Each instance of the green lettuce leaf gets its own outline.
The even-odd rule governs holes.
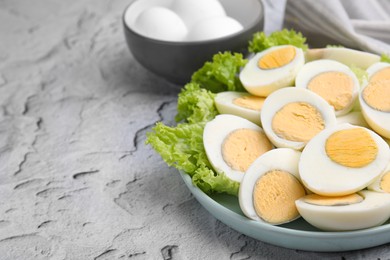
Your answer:
[[[175,127],[169,127],[160,122],[152,129],[152,132],[148,132],[146,143],[151,145],[161,156],[167,164],[185,172],[192,176],[199,166],[205,166],[210,167],[207,157],[204,150],[203,141],[203,131],[205,123],[189,124],[187,123],[179,124]]]
[[[208,194],[215,193],[226,193],[238,196],[238,191],[239,183],[227,178],[225,174],[221,173],[216,173],[208,160],[203,143],[203,131],[207,122],[211,120],[218,114],[214,102],[215,95],[209,91],[201,88],[197,83],[188,83],[182,90],[178,98],[178,105],[176,119],[183,122],[174,127],[167,126],[160,122],[155,125],[151,132],[146,133],[147,137],[146,144],[150,145],[160,154],[162,158],[167,164],[185,172],[191,176],[193,184],[200,188],[204,192]]]
[[[211,93],[211,92],[201,88],[197,83],[187,83],[184,87],[178,97],[177,114],[175,118],[177,122],[184,120],[188,121],[190,123],[205,122],[213,119],[218,113],[214,103],[215,94]]]
[[[225,174],[214,172],[205,152],[203,144],[203,133],[205,122],[191,124],[187,123],[178,124],[176,127],[169,127],[160,122],[154,127],[152,132],[148,132],[146,143],[151,145],[161,156],[167,164],[185,172],[191,176],[193,184],[200,188],[205,194],[218,193],[226,193],[238,196],[238,191],[239,183],[231,180]]]
[[[280,31],[276,31],[272,33],[268,36],[263,32],[258,32],[254,34],[252,39],[249,43],[248,50],[253,53],[261,52],[266,49],[274,46],[285,45],[293,45],[304,50],[304,51],[308,49],[308,45],[306,43],[306,38],[299,32],[297,32],[292,29],[290,30],[284,29]]]
[[[352,71],[356,76],[359,82],[360,86],[368,79],[368,72],[367,74],[366,70],[362,69],[361,68],[354,65],[350,66],[350,68]]]
[[[196,170],[194,176],[193,174],[192,180],[193,184],[200,188],[203,191],[208,194],[215,192],[231,194],[231,195],[238,196],[238,193],[240,184],[230,179],[224,174],[216,174],[214,171],[207,167],[201,166]]]
[[[379,61],[384,62],[390,63],[390,56],[384,53],[381,55],[381,60]]]
[[[191,82],[199,84],[203,88],[215,93],[223,91],[245,91],[244,87],[239,79],[238,74],[240,70],[247,62],[247,60],[243,58],[243,55],[239,53],[223,52],[225,53],[218,53],[213,56],[212,62],[206,62],[202,68],[201,68],[192,75]]]

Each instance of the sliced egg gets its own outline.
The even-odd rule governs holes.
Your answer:
[[[215,104],[217,109],[220,114],[230,114],[239,116],[244,118],[258,125],[261,125],[260,118],[260,112],[264,103],[265,99],[264,97],[254,96],[248,93],[244,92],[227,91],[225,92],[221,92],[216,95],[215,99]]]
[[[247,171],[240,185],[239,192],[239,201],[240,207],[243,212],[248,218],[269,223],[273,225],[277,225],[292,221],[299,217],[299,215],[294,202],[305,195],[305,189],[299,180],[298,167],[299,158],[301,153],[295,150],[287,148],[278,148],[265,153],[256,160],[252,164]]]
[[[291,45],[283,45],[281,46],[275,46],[258,53],[249,60],[240,73],[239,77],[243,85],[248,92],[254,95],[263,96],[267,96],[274,91],[281,88],[294,85],[295,78],[298,72],[304,64],[304,55],[302,49],[296,47]]]
[[[218,0],[174,0],[171,5],[171,9],[181,17],[187,26],[189,30],[197,23],[201,21],[211,17],[226,16],[225,10],[221,4]]]
[[[368,228],[378,226],[384,223],[390,216],[390,194],[364,190],[357,193],[339,197],[325,197],[314,194],[308,195],[296,201],[296,206],[301,216],[312,225],[320,229],[330,231],[344,231]]]
[[[206,154],[215,171],[226,174],[226,176],[235,181],[240,182],[251,163],[261,155],[266,152],[272,149],[273,147],[263,131],[259,126],[243,118],[237,116],[224,114],[226,115],[218,115],[212,120],[205,125],[203,136],[203,141]]]
[[[390,193],[390,163],[389,163],[380,176],[371,184],[366,188],[373,191]]]
[[[309,190],[320,195],[329,196],[340,196],[350,194],[358,191],[366,187],[376,179],[382,172],[387,165],[390,159],[390,150],[388,145],[381,137],[371,130],[361,127],[348,124],[341,124],[324,130],[308,142],[302,153],[299,165],[300,176],[303,183]]]
[[[339,47],[341,48],[328,48],[314,49],[310,49],[306,51],[305,56],[307,62],[320,59],[328,59],[337,61],[342,63],[348,66],[356,66],[361,68],[366,69],[373,64],[380,61],[380,56],[375,54],[370,53],[347,48]]]
[[[299,72],[295,80],[296,87],[308,89],[325,99],[330,105],[334,107],[336,115],[337,116],[343,115],[349,112],[353,107],[358,96],[359,88],[359,82],[356,76],[349,67],[339,62],[331,60],[324,59],[322,60],[318,60],[306,63]]]
[[[381,135],[387,138],[390,138],[390,63],[376,63],[370,67],[367,71],[369,75],[369,80],[363,87],[360,93],[359,97],[362,113],[365,119],[372,129]]]
[[[243,29],[243,26],[236,20],[230,17],[224,16],[219,16],[215,17],[212,17],[201,21],[192,26],[188,33],[187,40],[191,41],[195,41],[208,40],[228,36],[240,31]]]
[[[345,115],[337,117],[336,119],[338,124],[348,123],[353,125],[360,126],[367,128],[369,128],[369,127],[363,116],[361,112],[357,111],[352,111]]]
[[[155,6],[144,10],[144,11],[139,14],[134,23],[134,27],[137,32],[145,36],[159,40],[172,41],[183,41],[187,35],[188,31],[186,26],[181,18],[175,13],[169,9],[164,7],[159,6]]]
[[[266,98],[261,113],[261,120],[263,129],[272,143],[277,147],[285,147],[300,150],[304,147],[309,140],[325,129],[336,124],[336,119],[334,109],[322,98],[308,90],[302,88],[288,87],[276,91]]]

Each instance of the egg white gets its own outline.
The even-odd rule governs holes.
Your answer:
[[[204,146],[206,154],[209,160],[215,171],[226,174],[227,177],[240,183],[245,173],[245,172],[233,169],[226,163],[223,157],[221,148],[224,141],[227,136],[232,132],[239,129],[251,129],[263,133],[262,128],[246,119],[233,115],[224,114],[222,115],[217,115],[213,120],[208,122],[204,128],[203,139]]]
[[[359,91],[360,87],[359,82],[356,76],[349,67],[339,62],[333,60],[321,59],[323,60],[318,60],[306,63],[301,69],[298,73],[295,82],[295,86],[299,88],[305,88],[307,89],[310,82],[313,78],[322,73],[327,72],[339,72],[349,76],[352,79],[353,83],[352,97],[351,101],[348,106],[340,110],[335,110],[336,117],[347,114],[353,107],[358,96]]]
[[[278,148],[267,152],[262,155],[255,160],[248,169],[244,176],[240,185],[239,192],[239,204],[241,209],[246,216],[251,219],[259,221],[264,222],[257,214],[254,208],[253,193],[254,187],[258,179],[265,174],[270,171],[275,170],[280,170],[285,171],[291,174],[296,178],[300,180],[298,168],[298,164],[301,152],[292,149],[286,148]]]
[[[364,198],[362,202],[348,205],[326,206],[316,205],[305,202],[303,197],[295,202],[299,212],[304,219],[312,225],[320,229],[328,231],[344,231],[368,228],[381,225],[390,217],[390,194],[370,191],[367,190],[363,190],[357,193]]]
[[[326,141],[329,136],[338,131],[346,129],[363,128],[349,124],[341,124],[324,130],[309,141],[303,150],[299,165],[299,170],[302,182],[308,189],[315,193],[326,196],[338,196],[350,194],[358,191],[366,187],[376,179],[383,171],[390,159],[390,152],[389,147],[385,141],[378,135],[374,132],[368,129],[364,128],[374,140],[378,148],[378,153],[374,161],[367,165],[359,168],[354,168],[341,165],[331,160],[326,153],[325,148]]]
[[[284,48],[290,45],[283,45],[281,46],[274,46],[254,55],[248,62],[244,67],[240,73],[239,78],[246,90],[250,93],[254,95],[263,96],[267,96],[276,90],[285,87],[294,85],[295,78],[298,72],[304,64],[304,54],[302,49],[293,46],[296,52],[294,59],[289,63],[283,66],[273,69],[261,69],[258,65],[258,61],[265,55],[278,49]]]
[[[362,51],[346,48],[340,47],[332,48],[327,48],[311,49],[307,50],[305,54],[305,58],[307,62],[320,59],[328,59],[337,61],[342,63],[348,66],[356,66],[361,68],[366,69],[373,64],[380,61],[380,56],[378,55]]]
[[[390,172],[390,161],[389,163],[385,169],[383,170],[382,174],[375,179],[375,181],[368,186],[367,189],[370,190],[378,192],[385,192],[381,187],[381,182],[384,175],[385,174],[389,172]]]
[[[260,115],[260,111],[258,111],[247,108],[234,104],[233,101],[237,98],[246,96],[250,96],[251,94],[244,92],[227,91],[225,92],[221,92],[217,94],[214,100],[217,109],[220,114],[230,114],[242,117],[256,124],[261,126]]]
[[[360,126],[367,128],[369,128],[369,126],[365,120],[361,112],[359,111],[352,111],[347,114],[336,118],[337,124],[349,123],[350,124]]]
[[[272,143],[277,147],[281,147],[292,148],[300,151],[307,143],[302,142],[287,140],[278,136],[274,131],[272,127],[272,120],[276,113],[282,108],[289,103],[296,102],[305,102],[315,107],[321,114],[324,120],[325,128],[326,128],[336,125],[336,119],[333,107],[332,107],[322,98],[308,90],[303,88],[288,87],[276,91],[266,98],[261,111],[261,120],[263,129]]]
[[[377,110],[368,105],[365,101],[363,97],[363,92],[365,88],[369,85],[369,81],[363,85],[359,97],[359,99],[362,113],[369,126],[376,132],[382,136],[390,139],[390,112],[386,112]],[[375,73],[387,67],[390,67],[389,63],[380,62],[373,65],[367,69],[368,74],[370,79]],[[390,79],[388,83],[390,84]],[[387,96],[383,98],[388,98]],[[390,85],[388,86],[390,89]]]

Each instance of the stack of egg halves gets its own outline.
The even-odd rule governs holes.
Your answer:
[[[310,49],[306,51],[291,45],[285,45],[270,48],[254,55],[241,71],[239,77],[247,92],[223,92],[216,95],[215,102],[220,115],[205,125],[204,134],[204,147],[209,160],[215,170],[240,183],[239,198],[240,207],[247,217],[275,225],[289,222],[301,216],[312,225],[324,230],[351,230],[367,228],[383,224],[390,218],[390,151],[388,141],[390,137],[390,64],[379,62],[380,56],[346,48]],[[366,71],[368,76],[359,81],[351,67]]]

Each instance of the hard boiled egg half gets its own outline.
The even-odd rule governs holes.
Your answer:
[[[380,176],[371,184],[366,188],[373,191],[390,193],[390,162],[388,165]]]
[[[262,108],[265,98],[263,97],[255,96],[245,92],[225,91],[227,92],[221,92],[216,95],[215,99],[215,104],[217,109],[220,114],[230,114],[240,116],[247,119],[252,122],[258,125],[261,125],[260,116],[260,112]]]
[[[349,67],[339,62],[331,60],[317,60],[305,64],[299,72],[296,78],[296,87],[301,88],[306,88],[324,98],[335,110],[336,116],[344,115],[352,109],[358,96],[360,85],[359,87],[359,82],[356,76]]]
[[[360,192],[344,196],[336,197],[326,197],[315,194],[311,194],[301,198],[296,201],[296,206],[300,215],[308,222],[319,229],[330,231],[342,231],[362,229],[382,225],[390,216],[390,194],[364,190],[360,191]]]
[[[205,151],[208,158],[215,171],[223,173],[229,178],[240,183],[246,171],[255,159],[264,153],[272,149],[273,147],[263,131],[259,126],[243,118],[237,116],[224,114],[226,115],[218,115],[212,120],[207,123],[204,129],[203,140]]]
[[[355,126],[348,124],[342,124],[326,129],[309,141],[302,153],[299,164],[299,169],[301,180],[308,189],[317,194],[325,196],[341,196],[354,193],[363,189],[373,182],[383,171],[389,162],[390,158],[390,149],[386,142],[378,135],[374,132],[363,127]]]
[[[240,208],[247,217],[254,220],[263,221],[273,225],[281,224],[292,221],[300,216],[295,205],[295,201],[306,194],[304,187],[299,181],[298,164],[301,152],[287,148],[278,148],[265,153],[256,160],[252,164],[247,171],[240,185],[239,192],[239,200]]]
[[[305,52],[305,58],[307,62],[314,61],[312,60],[327,59],[334,60],[342,63],[348,66],[355,66],[359,67],[363,69],[367,69],[371,65],[380,61],[380,56],[378,55],[362,51],[341,47],[329,47],[331,48],[326,48],[310,49]]]
[[[292,148],[300,151],[306,144],[311,139],[323,130],[336,124],[336,119],[334,110],[324,99],[308,90],[303,88],[288,87],[276,91],[267,97],[262,107],[261,116],[262,127],[270,140],[276,147],[281,147]]]
[[[379,134],[387,138],[390,138],[390,63],[376,63],[370,67],[367,71],[369,75],[369,80],[363,87],[359,96],[362,114],[371,128]]]
[[[295,78],[298,72],[304,64],[304,55],[302,49],[296,47],[291,45],[283,45],[281,46],[275,46],[267,49],[257,54],[249,60],[240,73],[239,78],[246,90],[253,95],[262,96],[267,96],[274,91],[281,88],[294,85]]]

